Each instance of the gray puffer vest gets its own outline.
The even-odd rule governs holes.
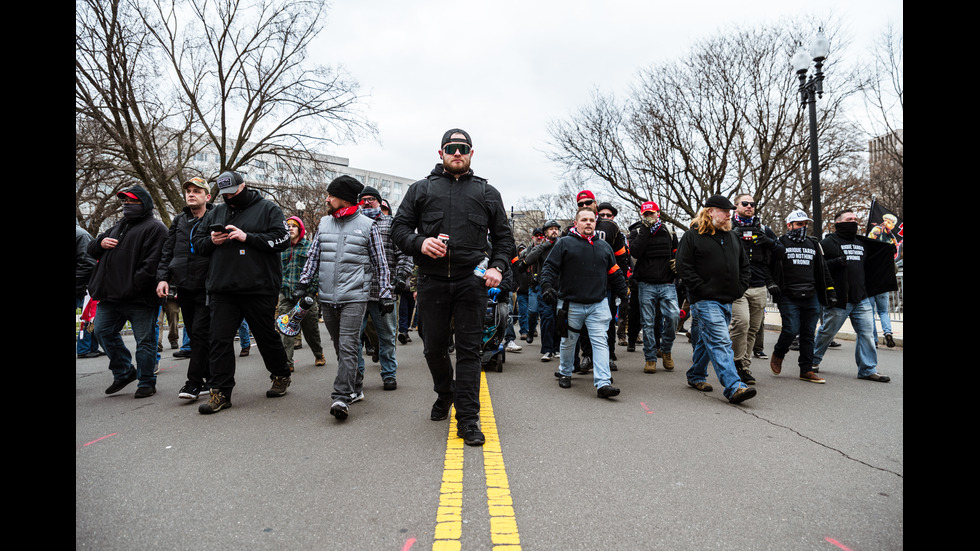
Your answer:
[[[330,304],[342,304],[354,302],[366,302],[370,299],[371,282],[374,277],[370,256],[371,228],[375,221],[359,212],[357,214],[340,218],[326,216],[321,219],[318,229],[318,235],[320,251],[319,274],[319,301]]]

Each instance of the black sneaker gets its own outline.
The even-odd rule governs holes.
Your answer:
[[[635,344],[628,344],[626,348],[627,352],[635,352],[636,350]]]
[[[134,397],[138,399],[152,396],[156,393],[155,387],[139,387],[136,391]]]
[[[266,396],[270,398],[275,397],[280,397],[286,394],[288,386],[290,385],[291,381],[290,377],[286,376],[272,376],[272,387],[266,392]]]
[[[842,345],[836,341],[832,341],[829,345],[829,348],[834,348],[841,347]]]
[[[173,353],[173,357],[176,358],[190,358],[191,354],[191,351],[178,350],[177,351]]]
[[[401,332],[398,335],[398,339],[401,344],[406,344],[408,341],[408,337],[407,333]]]
[[[752,375],[749,369],[737,366],[737,372],[740,378],[745,384],[749,385],[753,385],[756,383],[756,379]]]
[[[530,331],[527,335],[526,341],[528,344],[532,344],[535,336],[536,336],[536,332],[532,331]]]
[[[885,333],[884,336],[886,342],[886,346],[890,348],[892,348],[896,346],[893,336],[891,333]]]
[[[486,438],[476,423],[460,426],[457,431],[457,436],[463,439],[465,444],[471,446],[483,446]]]
[[[559,374],[558,379],[558,384],[560,388],[564,388],[566,389],[571,387],[571,376],[563,376]]]
[[[759,350],[753,352],[755,358],[762,359],[767,359],[769,358],[763,350]]]
[[[452,404],[452,400],[447,400],[437,399],[431,408],[430,419],[434,421],[441,421],[448,418]]]
[[[126,377],[120,380],[116,380],[105,390],[105,394],[113,394],[121,390],[131,383],[137,379],[137,372],[134,368]]]
[[[609,367],[610,371],[618,371],[618,368],[615,362],[616,361],[610,360],[609,363]]]
[[[617,388],[610,385],[606,385],[597,389],[597,396],[601,398],[609,398],[620,395],[621,390]]]
[[[232,407],[232,404],[229,399],[217,389],[211,389],[210,392],[209,402],[202,404],[199,408],[199,413],[204,414],[213,414],[223,409]]]
[[[395,377],[390,377],[383,379],[383,390],[387,391],[391,391],[397,389],[397,383]]]
[[[192,383],[186,383],[180,390],[178,396],[181,399],[197,400],[205,391],[202,387]]]
[[[348,418],[349,413],[349,409],[347,404],[340,400],[338,400],[333,402],[330,409],[330,414],[338,420],[342,421]]]

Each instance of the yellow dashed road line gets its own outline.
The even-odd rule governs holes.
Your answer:
[[[519,534],[494,415],[485,373],[481,373],[481,427],[486,439],[483,449],[487,494],[487,502],[490,519],[491,540],[495,551],[517,551],[521,550]],[[456,436],[456,423],[451,410],[449,431],[433,547],[433,551],[457,551],[461,549],[462,519],[463,441]]]

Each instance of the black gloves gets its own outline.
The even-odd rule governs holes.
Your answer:
[[[382,316],[393,312],[395,307],[395,300],[388,298],[381,298],[379,304],[379,310]]]
[[[549,286],[543,289],[541,297],[546,304],[554,306],[558,303],[559,296],[558,293],[554,288]]]
[[[291,297],[294,303],[298,303],[302,298],[306,296],[307,292],[307,285],[300,283],[295,286],[294,291],[292,297]]]

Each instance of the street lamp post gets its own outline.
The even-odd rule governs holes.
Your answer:
[[[809,107],[810,154],[812,191],[812,213],[817,238],[821,239],[823,231],[821,210],[818,143],[816,120],[816,97],[822,97],[824,75],[822,69],[823,63],[829,52],[829,42],[821,26],[811,43],[809,54],[801,45],[791,60],[800,82],[801,107]],[[807,74],[810,64],[811,58],[816,72],[808,79]]]

